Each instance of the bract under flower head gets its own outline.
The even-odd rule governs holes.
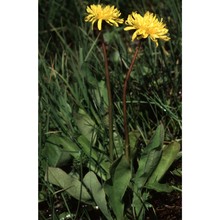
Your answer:
[[[162,18],[160,22],[153,13],[147,12],[142,16],[136,12],[132,12],[132,14],[128,15],[128,17],[124,24],[129,25],[123,29],[126,31],[131,30],[137,30],[133,33],[132,37],[132,41],[133,41],[137,38],[138,39],[147,38],[149,35],[150,39],[156,43],[156,46],[158,46],[158,39],[160,39],[166,41],[170,40],[171,39],[167,36],[168,30],[169,29],[165,28],[166,25],[162,22]]]
[[[124,20],[119,18],[119,17],[121,14],[119,10],[113,6],[108,6],[110,5],[104,6],[99,4],[97,5],[92,4],[94,5],[89,6],[88,5],[86,10],[88,14],[85,18],[86,23],[87,22],[91,22],[92,24],[92,29],[93,27],[93,26],[96,21],[98,22],[97,27],[98,25],[98,30],[101,30],[102,28],[102,22],[103,20],[109,24],[112,25],[116,25],[114,26],[118,27],[119,22],[120,24],[124,22]]]

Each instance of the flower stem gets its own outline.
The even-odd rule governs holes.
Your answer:
[[[137,57],[138,52],[140,48],[141,42],[140,40],[139,42],[134,55],[125,79],[123,89],[123,112],[124,126],[125,144],[125,155],[129,163],[130,163],[130,151],[129,138],[127,122],[127,115],[126,100],[126,96],[128,80],[129,80],[131,72],[133,68],[133,66]]]
[[[110,80],[110,76],[108,68],[108,62],[107,57],[106,46],[104,41],[103,36],[101,36],[102,42],[102,48],[104,57],[105,67],[105,73],[107,89],[108,97],[108,106],[109,124],[109,153],[111,162],[112,162],[114,158],[113,157],[113,109],[112,98],[111,89]]]

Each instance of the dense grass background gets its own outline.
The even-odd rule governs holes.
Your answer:
[[[58,134],[75,142],[80,134],[79,123],[79,110],[84,110],[96,125],[96,138],[105,146],[107,145],[108,135],[106,126],[108,118],[106,117],[105,92],[104,84],[105,80],[103,57],[99,42],[89,23],[84,22],[86,5],[94,3],[113,4],[117,6],[122,13],[122,17],[127,18],[127,15],[133,11],[137,11],[142,14],[148,10],[158,15],[167,25],[171,38],[170,42],[159,42],[158,48],[149,40],[143,43],[130,79],[128,89],[128,112],[129,130],[136,130],[140,127],[148,141],[153,132],[160,122],[164,123],[165,131],[165,142],[169,143],[174,140],[181,140],[181,91],[182,87],[181,74],[181,39],[182,35],[181,12],[181,1],[175,0],[129,1],[88,1],[74,0],[70,1],[52,0],[45,1],[39,0],[39,165],[40,219],[61,219],[68,215],[73,216],[78,212],[83,219],[93,219],[87,208],[82,207],[65,192],[57,193],[59,189],[45,181],[45,168],[52,165],[60,167],[69,172],[81,173],[85,171],[85,165],[88,159],[83,153],[78,160],[73,160],[68,153],[63,153],[58,162],[48,158],[48,141],[52,134]],[[125,74],[130,64],[137,43],[131,41],[131,33],[125,32],[122,25],[119,29],[112,27],[105,31],[104,37],[108,45],[109,64],[114,104],[115,130],[123,137],[122,92],[122,87]],[[103,150],[107,155],[107,150]],[[94,216],[96,212],[92,210]]]

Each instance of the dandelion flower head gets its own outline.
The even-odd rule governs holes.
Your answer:
[[[96,5],[92,4],[93,5],[87,6],[86,10],[88,14],[85,18],[86,23],[87,22],[91,22],[92,24],[92,29],[93,27],[95,22],[97,21],[98,30],[101,30],[102,28],[102,21],[104,21],[111,25],[115,25],[117,28],[119,23],[123,23],[124,21],[123,19],[119,18],[121,14],[119,10],[113,6],[107,5],[108,6],[99,5],[101,4]]]
[[[139,39],[150,37],[151,40],[155,42],[156,46],[158,46],[158,39],[160,39],[166,41],[170,40],[171,39],[167,36],[168,30],[169,29],[165,28],[166,25],[162,22],[162,18],[160,22],[153,13],[147,12],[142,16],[136,12],[132,12],[132,14],[128,15],[128,17],[125,23],[128,26],[124,28],[125,31],[134,30],[136,30],[135,31],[132,36],[132,40],[133,42],[136,38]]]

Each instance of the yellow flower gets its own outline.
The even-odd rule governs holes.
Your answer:
[[[94,24],[97,20],[98,24],[98,29],[101,30],[102,28],[102,22],[103,20],[109,24],[112,25],[116,25],[114,26],[118,27],[118,23],[123,23],[124,20],[119,18],[120,14],[121,15],[120,11],[112,6],[104,6],[99,4],[97,5],[92,4],[94,5],[89,6],[88,5],[86,10],[88,14],[85,18],[86,23],[87,22],[91,22],[92,24],[92,29]]]
[[[156,39],[160,39],[166,41],[170,40],[170,39],[166,34],[168,33],[168,29],[164,27],[167,26],[162,22],[162,18],[160,22],[153,13],[147,12],[142,16],[136,12],[132,12],[132,14],[130,14],[125,22],[126,25],[129,25],[123,29],[126,31],[131,30],[137,30],[133,33],[132,38],[132,40],[133,42],[136,37],[138,39],[150,37],[152,41],[153,41],[157,44],[155,45],[158,46],[158,40]]]

